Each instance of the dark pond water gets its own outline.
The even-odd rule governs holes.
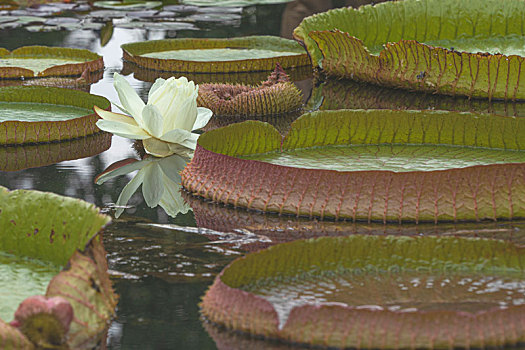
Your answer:
[[[116,318],[108,331],[107,344],[108,349],[284,349],[289,347],[230,334],[202,322],[199,315],[198,303],[215,276],[234,258],[276,242],[321,235],[336,235],[357,233],[374,234],[417,234],[437,233],[504,237],[521,242],[525,241],[524,223],[492,223],[479,225],[399,226],[322,222],[260,214],[227,208],[193,198],[186,198],[194,211],[172,217],[161,207],[148,208],[139,189],[132,197],[125,212],[106,229],[104,241],[115,289],[120,296]],[[120,45],[130,42],[177,37],[228,37],[259,34],[288,36],[299,20],[300,12],[290,12],[286,4],[253,6],[242,8],[200,8],[167,3],[160,9],[127,12],[103,9],[93,9],[86,3],[46,5],[25,10],[0,11],[0,46],[11,50],[21,46],[38,44],[89,49],[103,56],[106,68],[102,79],[91,86],[90,92],[118,102],[113,86],[113,72],[121,72],[142,97],[146,96],[152,83],[135,78],[134,74],[123,70]],[[133,174],[114,178],[98,186],[93,179],[112,163],[130,157],[137,157],[129,140],[114,136],[108,150],[103,140],[76,141],[72,144],[50,145],[34,149],[0,149],[0,167],[9,170],[7,153],[17,152],[17,159],[29,157],[27,170],[0,172],[0,185],[13,189],[34,189],[79,198],[94,203],[112,215],[120,193]],[[319,105],[323,108],[347,106],[356,108],[370,106],[389,108],[395,103],[399,109],[420,106],[454,105],[462,110],[494,108],[474,102],[450,99],[436,101],[435,97],[418,99],[400,97],[396,91],[360,89],[351,84],[342,89],[336,82],[319,85],[303,77],[297,83],[307,98],[312,95],[310,105]],[[496,109],[503,114],[517,115],[523,112],[521,107],[500,105]],[[318,1],[316,10],[322,11],[334,6],[344,5],[345,1]],[[359,99],[349,99],[344,91],[360,91]],[[62,151],[61,160],[48,156]],[[39,165],[34,159],[42,159]],[[378,102],[377,96],[385,97]]]

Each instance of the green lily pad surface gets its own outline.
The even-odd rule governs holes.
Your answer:
[[[205,6],[235,7],[240,6],[244,7],[245,6],[263,5],[268,4],[272,4],[285,3],[293,0],[222,0],[218,1],[214,0],[182,0],[181,2],[186,5]]]
[[[427,91],[435,93],[494,99],[516,100],[525,99],[524,71],[520,68],[525,60],[523,44],[525,33],[522,20],[525,15],[525,7],[522,1],[472,0],[458,2],[453,0],[409,0],[400,2],[386,2],[371,6],[364,6],[358,9],[348,8],[333,10],[306,18],[294,31],[294,36],[304,43],[311,56],[314,66],[320,66],[330,75],[405,89]]]
[[[95,124],[98,118],[93,112],[93,105],[106,109],[110,108],[109,101],[103,97],[80,91],[58,88],[31,86],[33,87],[8,87],[0,88],[0,133],[0,143],[5,145],[57,141],[77,138],[100,132]]]
[[[57,105],[42,103],[7,102],[0,102],[0,122],[11,121],[36,122],[43,121],[58,121],[69,120],[82,117],[92,113],[91,109],[72,106]]]
[[[91,72],[103,71],[104,65],[102,57],[87,50],[79,49],[38,46],[28,46],[9,51],[0,47],[0,79],[30,78],[35,77],[66,76],[78,76],[86,71]]]
[[[0,253],[0,284],[3,288],[0,288],[0,319],[7,321],[11,321],[18,306],[24,299],[36,294],[45,294],[48,285],[52,278],[60,272],[60,267],[36,261]]]
[[[37,294],[44,294],[48,297],[60,296],[66,299],[73,307],[74,317],[67,339],[70,348],[85,348],[90,340],[97,342],[96,335],[102,332],[114,311],[116,301],[107,272],[105,253],[96,236],[109,221],[109,217],[100,213],[94,205],[80,200],[60,196],[50,193],[25,190],[10,191],[0,186],[0,268],[2,278],[9,280],[1,284],[0,293],[0,310],[5,320],[10,320],[20,301],[26,297]],[[3,325],[0,329],[0,339],[7,342],[16,340],[11,326]]]
[[[273,71],[277,62],[285,69],[310,65],[309,60],[305,51],[299,44],[293,41],[277,37],[267,36],[251,36],[238,38],[222,39],[195,39],[191,38],[159,40],[126,44],[122,45],[125,60],[147,69],[175,72],[212,73],[246,72],[263,71]]]
[[[250,121],[210,131],[200,136],[193,161],[182,171],[182,185],[192,193],[215,201],[251,209],[313,217],[375,221],[430,221],[493,220],[525,217],[525,182],[522,177],[525,173],[525,119],[491,115],[436,111],[340,110],[315,112],[303,115],[293,123],[283,141],[277,130],[265,123]]]
[[[290,56],[297,55],[297,52],[274,51],[270,50],[252,49],[236,49],[225,48],[221,49],[194,49],[180,50],[156,52],[144,54],[143,57],[148,57],[162,59],[173,59],[189,61],[198,61],[202,62],[217,61],[229,61],[253,59],[263,59],[284,56]]]
[[[459,348],[516,345],[524,340],[525,303],[523,269],[525,254],[524,249],[505,241],[448,237],[425,237],[359,236],[327,237],[278,245],[236,260],[219,275],[203,299],[202,312],[209,320],[231,329],[269,338],[276,338],[289,342],[325,347],[394,349],[403,348]]]
[[[432,171],[467,167],[477,165],[501,164],[510,163],[520,163],[525,162],[525,152],[510,152],[506,150],[479,149],[455,146],[425,145],[359,145],[355,146],[327,146],[320,148],[294,149],[243,158],[291,167],[315,169],[323,169],[341,171],[368,171],[372,170],[401,172],[418,171]]]

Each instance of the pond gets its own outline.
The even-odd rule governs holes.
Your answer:
[[[207,202],[185,195],[192,210],[172,218],[162,207],[148,208],[139,189],[131,198],[122,215],[106,228],[103,238],[111,275],[119,300],[116,316],[107,332],[107,349],[215,349],[219,348],[288,349],[283,345],[229,334],[203,321],[199,312],[199,302],[216,275],[233,259],[276,242],[322,235],[338,235],[355,233],[374,234],[400,234],[417,235],[433,233],[485,236],[498,235],[520,243],[525,243],[525,227],[523,222],[502,223],[426,225],[395,225],[324,222],[273,215],[263,215]],[[87,2],[69,2],[36,6],[26,9],[0,10],[0,46],[9,50],[28,45],[45,45],[87,49],[104,57],[105,67],[103,78],[90,86],[90,92],[118,102],[118,97],[113,87],[114,72],[122,73],[142,98],[146,99],[153,80],[135,77],[134,73],[123,70],[121,45],[132,42],[169,38],[210,37],[222,38],[251,35],[270,35],[290,37],[291,31],[299,22],[298,13],[288,13],[287,3],[239,7],[202,7],[178,4],[173,1],[164,1],[161,8],[125,10],[94,8]],[[94,181],[111,163],[127,158],[138,158],[131,141],[114,135],[109,149],[95,155],[98,141],[88,142],[79,146],[84,152],[78,160],[67,154],[57,163],[50,160],[42,165],[21,170],[0,172],[0,185],[12,189],[34,189],[82,199],[95,204],[113,217],[117,198],[134,174],[116,177],[98,186]],[[304,77],[296,83],[311,106],[318,106],[325,96],[334,105],[347,103],[350,108],[353,101],[344,102],[347,96],[333,97],[343,92],[334,82],[313,91],[314,80]],[[401,109],[420,104],[380,89],[370,92],[363,88],[363,105],[402,104]],[[427,102],[432,108],[440,103],[475,109],[486,109],[486,106],[465,100],[436,101],[429,98]],[[523,107],[495,106],[505,115],[523,115]],[[320,11],[347,4],[343,1],[318,1]],[[16,157],[46,157],[44,149],[33,153],[20,152]],[[0,155],[0,166],[7,170],[5,155]],[[384,96],[379,102],[373,99]],[[351,91],[351,85],[343,91]]]

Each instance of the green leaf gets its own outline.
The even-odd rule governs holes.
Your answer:
[[[157,40],[125,44],[121,46],[124,53],[124,60],[134,63],[139,66],[148,69],[175,72],[194,72],[215,73],[268,71],[274,71],[276,63],[280,63],[284,69],[309,65],[309,61],[303,48],[294,41],[272,36],[250,36],[246,37],[223,39],[196,39],[192,38]],[[198,55],[195,52],[204,52]],[[194,58],[198,56],[198,61]]]
[[[104,66],[102,57],[87,50],[81,49],[66,48],[39,46],[29,46],[25,47],[21,47],[11,52],[2,48],[0,52],[0,79],[27,78],[37,77],[81,75],[84,71],[93,72],[103,70]]]
[[[512,0],[502,3],[496,0],[471,0],[458,2],[453,0],[428,0],[422,1],[410,0],[401,2],[388,2],[356,9],[349,8],[333,10],[306,18],[294,32],[294,36],[305,44],[315,66],[321,66],[328,74],[387,86],[445,94],[508,100],[525,99],[525,89],[522,84],[524,72],[520,68],[524,61],[522,44],[525,33],[520,23],[525,15],[525,8],[520,0]]]
[[[312,217],[391,222],[405,222],[515,219],[525,217],[525,181],[525,164],[524,159],[525,119],[490,115],[437,111],[340,110],[307,113],[295,121],[280,147],[276,129],[267,124],[253,121],[233,125],[205,133],[201,136],[192,162],[182,173],[182,185],[192,193],[220,202],[250,209]],[[273,141],[269,142],[267,135],[272,135]]]
[[[124,1],[96,1],[92,4],[96,7],[117,10],[127,10],[146,9],[150,9],[162,6],[162,1],[132,1],[126,0]]]
[[[107,271],[107,264],[104,251],[96,236],[110,220],[108,216],[101,214],[95,206],[80,200],[64,197],[49,193],[26,190],[9,191],[0,186],[0,260],[3,276],[9,276],[9,283],[2,283],[2,290],[0,294],[9,298],[2,298],[2,316],[9,312],[5,307],[12,307],[11,314],[20,300],[30,295],[44,292],[47,283],[60,267],[66,266],[65,270],[54,277],[47,287],[46,297],[61,295],[73,305],[75,320],[68,336],[68,341],[71,348],[78,348],[92,341],[97,342],[96,336],[102,332],[113,312],[116,302]],[[0,339],[6,339],[7,343],[17,341],[15,329],[0,323]],[[89,308],[91,315],[86,315],[85,307]]]
[[[522,279],[525,254],[523,248],[504,241],[450,237],[408,237],[356,235],[347,237],[327,237],[278,245],[236,260],[219,275],[204,297],[201,307],[204,316],[213,322],[231,329],[269,338],[324,347],[349,348],[376,348],[380,349],[413,348],[480,347],[514,345],[524,340]]]
[[[0,143],[5,145],[54,141],[72,139],[89,135],[100,132],[95,124],[98,118],[92,111],[95,105],[105,109],[110,109],[110,102],[103,97],[89,94],[85,92],[68,89],[33,86],[29,87],[10,87],[0,88],[0,109],[3,113],[0,123]]]

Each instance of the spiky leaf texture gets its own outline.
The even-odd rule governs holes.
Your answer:
[[[238,84],[203,84],[199,86],[199,94],[197,100],[198,105],[212,110],[215,116],[233,116],[256,117],[282,114],[292,112],[297,112],[302,106],[302,94],[294,84],[290,82],[290,78],[278,63],[276,68],[270,75],[268,79],[257,86],[250,86]]]
[[[272,71],[276,63],[280,63],[284,69],[309,65],[309,61],[307,55],[299,44],[290,40],[269,36],[251,36],[246,37],[223,39],[196,39],[192,38],[157,40],[126,44],[122,45],[124,60],[135,63],[139,66],[149,69],[176,72],[189,72],[218,73],[241,72]],[[175,50],[194,49],[222,49],[220,48],[243,49],[266,49],[277,51],[297,52],[293,55],[259,59],[253,59],[222,61],[215,61],[211,60],[206,62],[191,61],[175,59],[161,59],[142,56],[149,53]]]
[[[48,142],[73,139],[101,132],[95,124],[99,118],[95,113],[91,113],[82,117],[60,121],[9,121],[0,122],[0,145],[9,145],[29,143]],[[25,87],[6,87],[0,88],[0,102],[18,102],[41,103],[80,107],[92,110],[94,105],[107,110],[111,108],[108,100],[101,96],[93,95],[80,91],[50,87],[29,86]]]
[[[193,160],[182,172],[182,185],[192,193],[215,201],[251,209],[313,217],[375,221],[430,221],[493,220],[525,217],[525,163],[521,162],[525,136],[525,120],[508,117],[453,112],[362,110],[318,111],[304,115],[294,122],[282,145],[289,160],[293,160],[295,150],[308,149],[317,154],[307,163],[295,167],[242,158],[259,153],[267,153],[279,157],[281,144],[279,132],[268,124],[252,121],[232,125],[203,134],[200,138]],[[483,159],[488,148],[510,151],[497,163],[436,170],[418,171],[346,170],[340,171],[316,168],[316,164],[330,158],[332,151],[322,151],[327,145],[337,150],[361,145],[450,145],[457,151],[461,146],[479,153],[476,159]],[[518,156],[513,163],[506,163],[506,155]]]
[[[504,309],[494,308],[475,313],[439,309],[407,312],[384,309],[376,310],[340,304],[328,304],[295,306],[283,324],[279,324],[275,308],[268,300],[251,292],[259,284],[272,279],[275,283],[291,281],[300,276],[307,279],[326,274],[338,274],[353,271],[363,274],[385,273],[394,274],[406,271],[442,273],[456,272],[495,275],[522,274],[525,255],[523,249],[508,242],[496,240],[472,239],[452,237],[405,237],[356,235],[347,237],[327,237],[281,244],[236,260],[221,272],[203,298],[202,312],[206,318],[227,328],[269,338],[275,338],[294,343],[304,343],[321,347],[396,349],[403,348],[463,348],[514,345],[525,340],[525,305],[511,306]]]
[[[473,0],[463,1],[445,0],[409,0],[400,2],[388,2],[356,9],[349,8],[333,10],[306,18],[294,32],[294,36],[305,44],[315,66],[321,66],[330,75],[375,83],[380,85],[452,95],[512,100],[525,99],[525,72],[522,68],[525,57],[514,54],[492,54],[453,50],[454,42],[469,39],[474,47],[479,42],[487,41],[496,48],[501,45],[506,45],[506,40],[519,41],[525,34],[522,24],[525,13],[525,7],[522,1]],[[441,41],[447,44],[446,48],[434,47],[423,43]],[[369,52],[385,44],[378,56]]]
[[[39,77],[64,76],[78,76],[86,72],[94,73],[104,69],[103,58],[97,54],[84,49],[65,48],[40,46],[27,46],[16,49],[11,52],[5,49],[0,49],[0,60],[5,59],[58,59],[75,61],[75,63],[59,64],[45,69],[39,72],[35,72],[28,68],[12,66],[0,66],[0,79],[26,78]]]

